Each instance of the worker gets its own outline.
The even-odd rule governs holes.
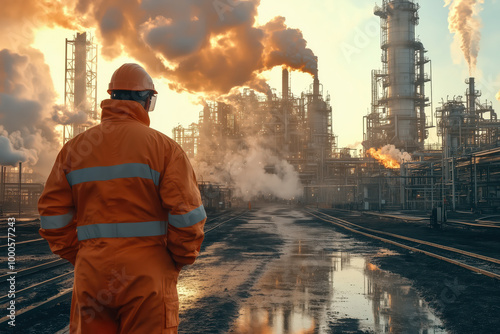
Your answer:
[[[179,304],[176,286],[179,272],[183,266],[193,264],[199,253],[204,234],[203,230],[206,218],[194,172],[186,155],[179,145],[165,135],[151,128],[148,112],[154,110],[157,92],[151,78],[143,68],[136,64],[125,64],[113,73],[108,92],[112,98],[102,101],[101,123],[89,129],[66,143],[59,153],[38,203],[41,220],[40,235],[48,241],[52,252],[69,261],[75,268],[70,320],[70,333],[168,333],[177,333]]]

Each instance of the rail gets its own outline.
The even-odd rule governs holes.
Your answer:
[[[327,214],[317,210],[309,208],[305,210],[311,215],[319,219],[333,224],[348,230],[351,232],[382,241],[411,251],[418,252],[461,267],[480,274],[500,280],[500,274],[496,273],[467,264],[457,260],[428,251],[411,246],[403,244],[399,242],[378,236],[374,235],[373,233],[385,235],[390,237],[415,243],[419,246],[423,244],[432,247],[436,248],[456,254],[470,257],[484,261],[488,264],[500,264],[500,260],[474,253],[446,246],[428,242],[391,233],[379,231],[367,228]],[[327,219],[318,215],[319,214],[328,217]]]

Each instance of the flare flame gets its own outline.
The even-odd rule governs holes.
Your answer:
[[[395,169],[400,168],[400,164],[404,161],[411,161],[411,155],[406,152],[402,152],[398,149],[396,149],[394,145],[387,145],[379,149],[371,148],[366,152],[374,158],[381,164],[385,167],[391,169]]]

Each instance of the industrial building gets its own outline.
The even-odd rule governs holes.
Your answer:
[[[391,1],[383,0],[382,6],[376,6],[374,12],[381,20],[381,28],[382,70],[372,70],[372,100],[371,113],[366,117],[364,143],[366,149],[373,147],[381,147],[387,144],[394,144],[396,148],[411,152],[423,148],[425,139],[429,136],[427,130],[432,124],[432,117],[426,117],[426,109],[429,105],[429,99],[425,94],[425,86],[431,79],[426,72],[426,66],[430,61],[425,55],[426,51],[422,42],[415,37],[415,30],[419,20],[419,4],[412,1],[402,0]]]
[[[430,61],[422,42],[416,38],[415,30],[419,22],[419,3],[408,0],[383,0],[382,5],[374,7],[374,14],[381,19],[381,31],[382,69],[372,71],[372,103],[370,112],[364,117],[363,156],[356,156],[356,151],[337,147],[336,138],[332,131],[332,110],[329,96],[324,97],[318,75],[315,75],[310,90],[297,97],[290,93],[288,69],[283,69],[282,92],[281,98],[273,93],[262,96],[247,89],[227,102],[207,102],[200,116],[200,120],[186,128],[180,126],[174,129],[173,136],[196,162],[202,162],[223,168],[225,151],[242,149],[246,137],[257,136],[266,148],[270,148],[278,157],[286,159],[298,171],[304,188],[302,202],[311,204],[367,210],[409,209],[428,210],[441,205],[453,210],[495,210],[500,204],[498,161],[500,157],[499,123],[490,103],[480,101],[481,93],[476,89],[474,77],[467,79],[466,97],[456,96],[453,100],[445,101],[433,112],[427,92],[431,91]],[[370,155],[371,150],[379,150],[391,144],[397,151],[411,153],[411,160],[393,161],[391,168],[385,167]],[[440,140],[440,144],[426,144],[429,130],[435,126]]]
[[[463,96],[450,92],[452,99],[442,100],[440,106],[433,110],[432,101],[431,60],[427,57],[423,42],[416,38],[416,28],[419,22],[419,3],[412,0],[384,0],[374,8],[374,14],[380,18],[381,69],[372,70],[371,101],[370,111],[363,119],[363,153],[358,155],[358,150],[337,147],[337,139],[332,130],[332,117],[331,96],[324,94],[318,70],[313,76],[309,89],[297,96],[291,93],[289,68],[283,68],[281,96],[273,89],[264,94],[246,88],[235,94],[211,101],[205,101],[197,122],[186,127],[180,126],[173,129],[173,139],[180,143],[196,167],[200,165],[209,166],[212,171],[224,171],[225,158],[228,153],[244,150],[252,140],[279,159],[286,160],[298,173],[303,189],[302,196],[293,199],[301,203],[366,210],[415,209],[428,211],[437,206],[444,206],[453,210],[495,210],[500,204],[500,176],[498,164],[500,157],[500,123],[490,101],[483,102],[474,77],[467,78]],[[89,120],[98,121],[97,98],[97,47],[89,33],[77,33],[72,40],[66,39],[65,106],[69,113],[85,111]],[[22,206],[30,206],[41,190],[41,184],[31,184],[30,169],[23,166],[23,185],[17,188],[13,175],[19,174],[19,167],[4,167],[2,175],[2,208],[18,207],[19,198],[23,199]],[[224,208],[244,202],[233,194],[231,181],[213,177],[214,172],[199,172],[200,188],[207,207]],[[63,143],[89,128],[87,124],[68,123],[63,127]],[[394,150],[411,154],[411,158],[401,159],[384,155],[383,151],[389,147]],[[426,142],[431,127],[436,130],[441,143],[430,144]],[[273,166],[264,166],[267,174],[277,173]]]
[[[271,151],[276,157],[287,160],[298,171],[302,184],[323,186],[333,174],[328,162],[336,155],[341,155],[336,146],[336,139],[332,132],[332,111],[329,94],[325,97],[317,74],[315,75],[309,91],[297,96],[292,95],[289,85],[289,71],[285,67],[282,72],[282,97],[271,91],[267,95],[259,94],[249,89],[245,89],[239,94],[231,96],[229,102],[215,102],[207,101],[200,115],[199,123],[185,128],[180,126],[173,129],[173,137],[194,161],[218,168],[223,169],[224,157],[228,152],[233,152],[246,148],[249,137],[265,149]],[[266,171],[273,173],[273,166],[267,166]],[[210,175],[200,175],[205,179],[210,179]],[[314,191],[310,191],[310,196],[314,196]]]

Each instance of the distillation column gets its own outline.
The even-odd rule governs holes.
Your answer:
[[[384,74],[385,78],[383,82],[384,90],[384,97],[378,102],[385,105],[387,115],[388,125],[386,130],[387,142],[394,144],[397,148],[413,151],[421,147],[425,134],[421,127],[425,127],[425,115],[421,112],[419,116],[416,109],[422,105],[421,100],[427,101],[417,90],[424,91],[418,83],[423,79],[424,73],[416,73],[416,52],[424,53],[422,44],[415,39],[415,28],[418,23],[418,13],[419,5],[409,0],[383,0],[383,7],[376,7],[375,14],[380,17],[382,26],[381,47],[383,51]]]

